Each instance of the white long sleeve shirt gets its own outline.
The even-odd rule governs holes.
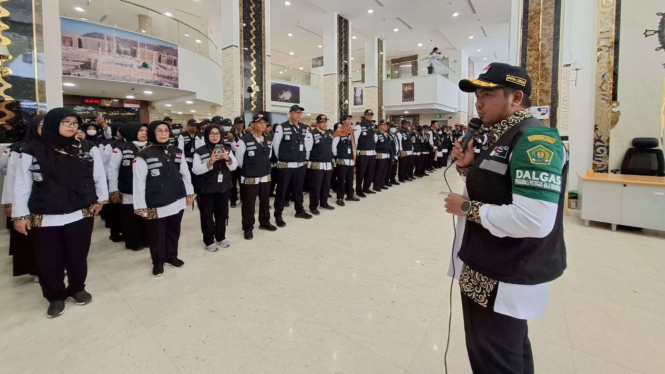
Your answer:
[[[31,214],[28,207],[28,202],[32,191],[33,181],[32,173],[30,169],[33,161],[33,156],[28,154],[22,153],[19,158],[19,163],[16,169],[16,177],[14,189],[14,199],[12,211],[12,217],[20,217],[27,216]],[[108,201],[108,187],[102,159],[97,147],[90,149],[90,154],[93,159],[93,178],[98,201]],[[84,218],[82,210],[78,211],[66,214],[58,215],[43,215],[41,227],[46,227],[63,226]]]
[[[14,198],[14,190],[16,174],[16,170],[19,164],[19,159],[20,153],[16,152],[10,152],[7,157],[8,165],[6,166],[7,170],[4,180],[1,203],[0,204],[5,205],[12,205]],[[10,150],[5,150],[8,152]]]
[[[359,124],[354,127],[354,132],[355,144],[357,145],[362,132],[362,128]],[[374,138],[375,144],[378,140],[378,136],[375,131]],[[368,152],[368,155],[372,155],[375,154],[375,151],[365,151]]]
[[[6,147],[0,156],[0,173],[2,173],[2,175],[6,175],[9,161],[10,152],[9,147]]]
[[[112,153],[109,161],[107,174],[109,187],[109,193],[112,193],[118,191],[118,180],[120,167],[123,161],[127,159],[130,163],[134,159],[133,155],[124,155],[122,150],[115,148]],[[122,204],[133,204],[133,195],[128,193],[123,193],[122,195],[123,199]]]
[[[201,175],[206,173],[212,170],[212,167],[208,167],[208,162],[210,155],[202,159],[198,153],[195,153],[193,157],[193,163],[192,172],[196,175]],[[228,153],[231,163],[231,164],[223,160],[219,160],[216,162],[225,162],[230,171],[236,170],[239,164],[232,151]]]
[[[146,161],[140,157],[135,157],[133,164],[133,200],[134,210],[143,209],[147,208],[146,198],[145,194],[146,190],[146,181],[148,170]],[[166,206],[156,208],[158,218],[162,218],[174,215],[185,209],[186,205],[186,198],[182,198]],[[179,172],[183,181],[187,195],[193,195],[194,191],[191,182],[191,175],[188,169],[183,152],[182,151]]]

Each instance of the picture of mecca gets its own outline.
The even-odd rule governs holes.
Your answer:
[[[178,50],[176,45],[146,36],[97,24],[63,18],[61,20],[62,36],[61,34],[63,75],[70,76],[111,80],[154,85],[165,87],[178,88]]]

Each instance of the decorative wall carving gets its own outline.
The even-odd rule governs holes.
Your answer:
[[[223,99],[223,103],[221,115],[226,118],[233,118],[242,114],[242,102],[243,94],[241,91],[242,82],[243,78],[241,66],[240,50],[238,46],[233,45],[222,50],[222,77]]]
[[[349,84],[350,78],[349,71],[350,53],[349,38],[350,32],[349,21],[343,17],[338,15],[338,33],[337,37],[338,41],[338,60],[339,82],[338,84],[339,94],[338,98],[339,102],[338,107],[340,116],[345,113],[349,113]]]
[[[383,54],[384,50],[383,45],[383,41],[380,39],[378,39],[378,109],[377,111],[378,115],[378,119],[384,119],[383,106],[383,96],[384,74],[384,58]]]
[[[241,87],[243,98],[243,111],[261,111],[265,110],[265,43],[264,37],[265,33],[265,5],[264,0],[241,0],[240,8],[241,16],[241,37],[243,80],[243,84]]]

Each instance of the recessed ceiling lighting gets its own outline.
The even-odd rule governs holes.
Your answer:
[[[472,35],[468,37],[470,38],[468,39],[474,39],[474,36]]]
[[[185,37],[189,37],[190,35],[187,33],[184,34]]]
[[[193,110],[190,110],[191,113],[195,113],[197,111]]]
[[[310,116],[311,116],[311,113],[308,113],[305,115]]]
[[[81,20],[86,21],[87,21],[87,18],[83,18],[82,16]]]
[[[418,47],[422,47],[424,45],[422,43],[418,43],[417,45]]]
[[[283,71],[279,71],[279,74],[283,74]]]
[[[165,104],[166,107],[172,107],[172,104]]]
[[[128,95],[125,97],[128,99],[134,99],[135,97],[136,96]]]
[[[154,92],[150,91],[143,91],[145,95],[146,94],[151,94]]]
[[[203,42],[199,39],[194,40],[197,42],[195,43],[199,43]]]
[[[460,14],[456,12],[451,15],[454,17],[458,17],[459,15]]]
[[[299,67],[299,70],[303,70],[303,67]]]
[[[371,9],[370,8],[367,12],[367,13],[372,14],[374,11]]]
[[[63,83],[63,86],[72,87],[76,86],[75,85],[74,83],[70,83],[66,82],[68,83]]]
[[[322,45],[318,45],[318,48],[322,48]]]
[[[409,111],[404,111],[405,114],[409,114]]]
[[[486,56],[484,59],[483,57],[483,60],[487,60]]]
[[[358,38],[356,36],[352,36],[352,40],[353,38],[354,40]]]
[[[477,49],[477,52],[481,52],[481,49]]]
[[[141,33],[145,33],[147,32],[143,29],[142,28]]]
[[[285,1],[285,5],[288,6],[292,5],[291,4],[291,2],[289,1]]]
[[[193,104],[193,101],[188,101],[190,100],[186,101],[186,104]]]
[[[164,15],[168,17],[172,17],[172,13],[168,12],[164,12]]]
[[[83,8],[79,7],[75,7],[74,9],[79,12],[85,12],[85,10]]]
[[[294,54],[294,52],[289,52],[289,55],[293,56]]]
[[[392,31],[397,32],[400,30],[397,28],[396,28]]]
[[[247,26],[246,25],[246,23],[243,23],[243,27]]]
[[[291,37],[294,35],[291,33],[286,34],[290,37]]]
[[[181,115],[184,113],[182,112],[177,112],[177,114]]]
[[[354,59],[352,56],[351,58],[352,62]]]

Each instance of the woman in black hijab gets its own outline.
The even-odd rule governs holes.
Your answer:
[[[137,252],[147,246],[147,235],[144,219],[134,214],[133,201],[133,172],[132,163],[138,152],[147,147],[147,125],[139,123],[129,123],[122,126],[119,131],[123,140],[113,149],[108,168],[108,176],[110,200],[120,206],[120,214],[121,228],[126,248]]]
[[[133,203],[135,214],[146,219],[146,226],[150,251],[152,259],[154,276],[161,276],[164,271],[164,263],[177,268],[183,267],[184,262],[178,258],[178,243],[182,218],[185,207],[193,205],[194,193],[191,182],[191,176],[186,164],[184,152],[178,148],[169,144],[170,130],[168,124],[163,121],[153,121],[148,127],[148,136],[149,146],[139,152],[133,162]]]
[[[230,245],[225,236],[229,210],[229,199],[230,191],[233,186],[231,172],[237,168],[238,164],[229,145],[225,145],[222,139],[222,130],[216,124],[206,127],[204,134],[205,145],[196,149],[193,158],[192,172],[196,177],[195,190],[197,197],[200,214],[201,227],[205,249],[211,252],[216,252],[219,246],[225,248]]]
[[[33,117],[30,121],[23,140],[10,145],[3,153],[3,157],[7,154],[7,171],[4,182],[2,198],[2,205],[5,209],[5,214],[7,218],[7,227],[10,231],[9,255],[13,255],[13,276],[30,275],[34,276],[34,281],[38,283],[38,270],[34,252],[30,238],[24,235],[19,234],[14,228],[11,222],[11,216],[13,200],[13,194],[17,169],[19,164],[21,149],[33,140],[40,140],[41,128],[45,115],[38,115]]]
[[[95,216],[108,198],[108,190],[102,161],[98,148],[81,143],[74,136],[81,120],[73,111],[65,108],[55,108],[48,112],[44,120],[40,141],[32,141],[23,149],[17,172],[12,213],[15,229],[20,233],[26,235],[30,232],[33,240],[43,295],[50,303],[47,314],[50,318],[59,316],[64,312],[65,300],[73,301],[80,305],[88,304],[93,298],[84,288],[87,275],[87,259]],[[68,288],[64,285],[65,268],[67,272]]]

